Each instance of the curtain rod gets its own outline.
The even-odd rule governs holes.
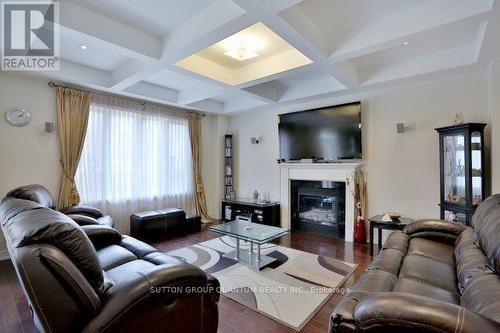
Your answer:
[[[48,86],[52,88],[59,87],[68,87],[81,90],[93,92],[103,95],[111,97],[120,98],[138,103],[145,105],[147,104],[160,107],[169,107],[173,109],[178,111],[195,113],[199,114],[203,117],[207,117],[205,113],[193,110],[180,108],[175,106],[165,105],[158,103],[151,102],[143,100],[136,98],[114,94],[95,89],[81,87],[79,86],[58,84],[52,81],[48,81]]]

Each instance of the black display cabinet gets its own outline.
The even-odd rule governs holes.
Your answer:
[[[440,204],[441,218],[449,221],[458,222],[470,225],[472,216],[475,210],[485,197],[485,183],[484,130],[486,124],[480,123],[468,123],[466,124],[437,128],[436,130],[439,134],[440,174]]]

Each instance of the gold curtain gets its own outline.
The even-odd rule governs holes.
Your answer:
[[[63,87],[57,87],[56,93],[57,103],[57,113],[58,133],[60,153],[60,160],[62,171],[58,201],[58,207],[63,208],[78,204],[80,200],[79,194],[74,181],[74,177],[76,172],[83,148],[87,128],[91,98],[89,92]]]
[[[191,147],[193,169],[195,193],[196,212],[201,216],[203,222],[209,223],[218,221],[214,218],[209,216],[207,206],[202,176],[201,159],[201,115],[194,113],[188,113],[187,116],[190,139]]]

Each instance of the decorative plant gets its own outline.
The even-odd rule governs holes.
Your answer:
[[[352,174],[351,179],[353,179],[353,184],[351,184],[351,180],[348,178],[346,179],[346,183],[349,190],[353,196],[355,201],[355,205],[357,210],[358,216],[364,218],[366,211],[366,207],[367,203],[366,201],[367,197],[366,192],[367,184],[364,178],[364,172],[359,168]]]

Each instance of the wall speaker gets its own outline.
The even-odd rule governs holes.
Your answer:
[[[396,125],[397,133],[404,133],[405,130],[404,123],[397,123]]]
[[[52,122],[45,122],[45,132],[48,133],[52,133],[54,130],[54,123]]]
[[[262,137],[251,137],[250,139],[250,143],[253,144],[258,144],[262,142]]]

